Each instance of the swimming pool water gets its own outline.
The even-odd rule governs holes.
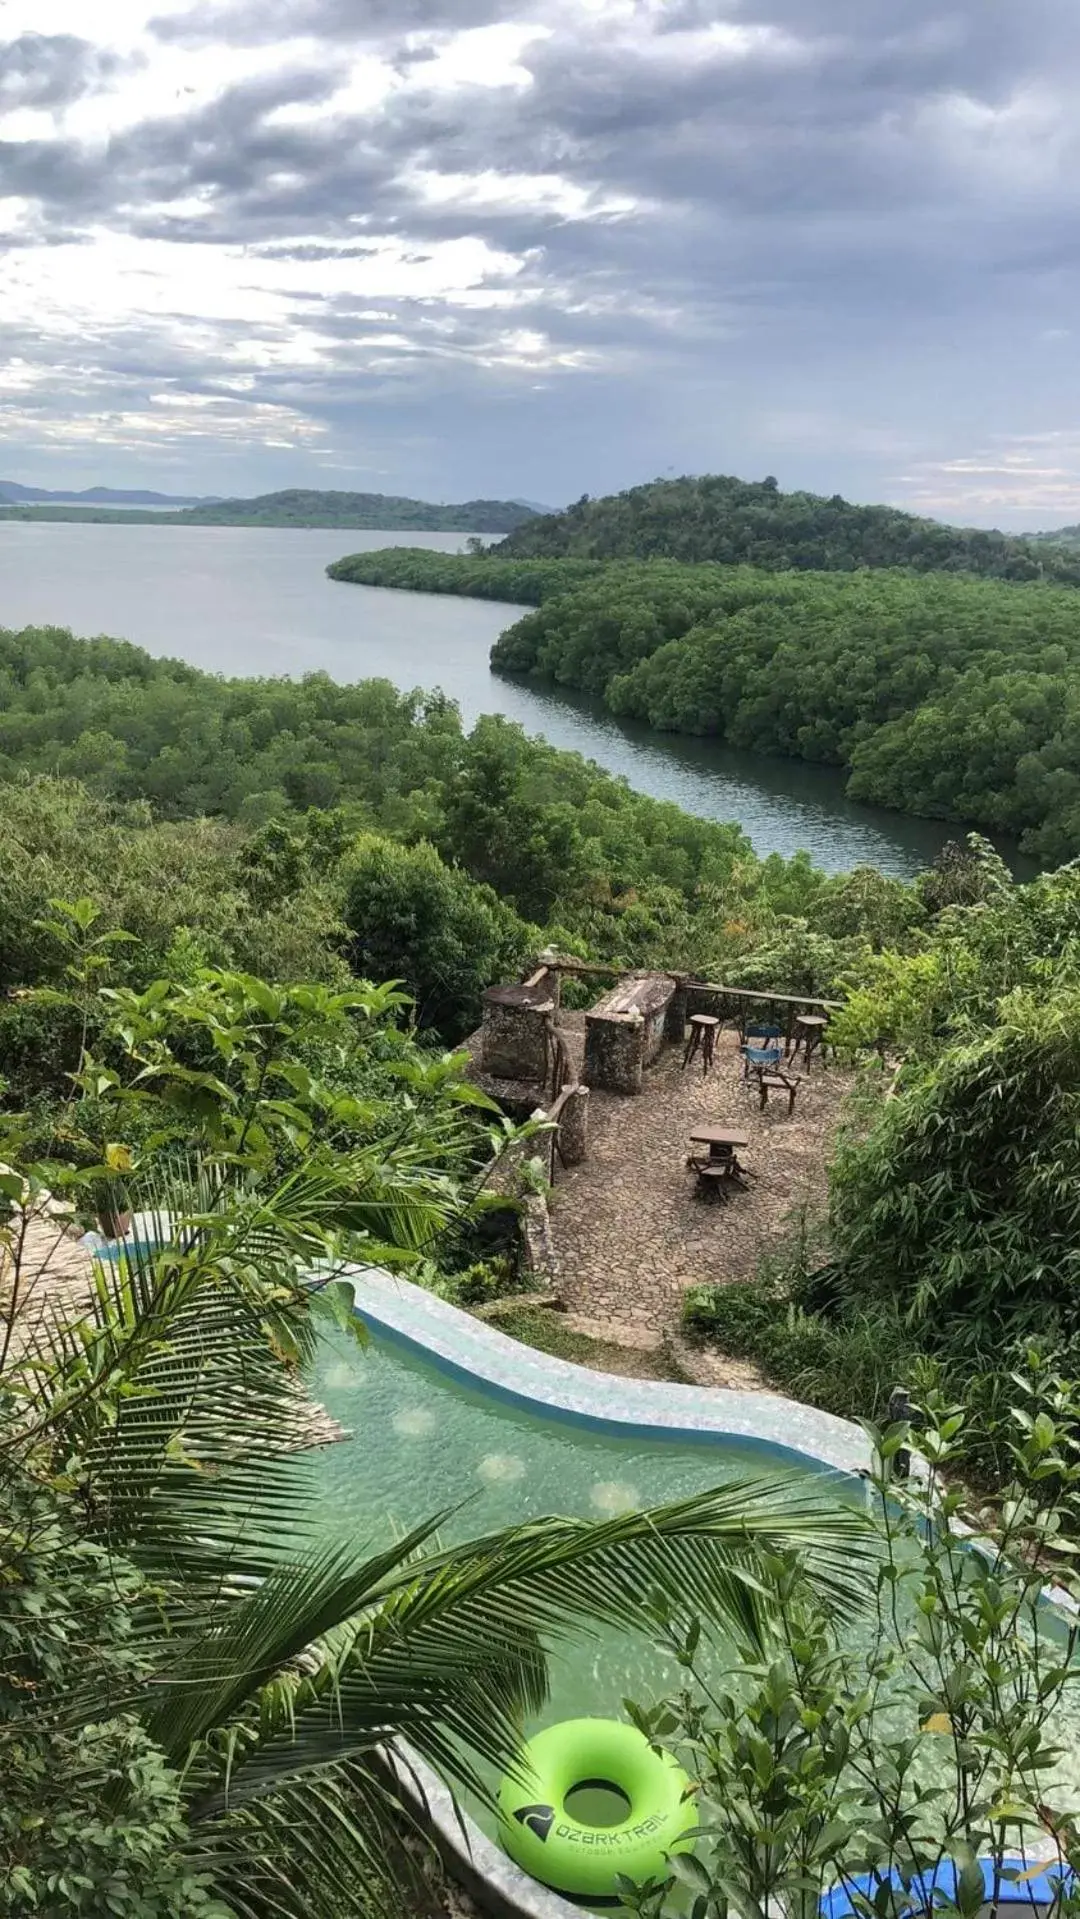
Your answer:
[[[441,1511],[450,1509],[439,1536],[444,1544],[547,1515],[603,1518],[632,1508],[678,1500],[729,1482],[773,1475],[779,1466],[768,1452],[732,1439],[611,1435],[575,1421],[534,1414],[473,1387],[379,1335],[363,1351],[339,1335],[325,1343],[313,1382],[314,1394],[353,1437],[310,1456],[319,1513],[326,1528],[375,1549]],[[553,1650],[550,1698],[527,1734],[564,1719],[590,1715],[623,1717],[626,1698],[648,1705],[679,1687],[680,1670],[642,1636],[619,1635],[606,1628],[594,1638],[586,1632]],[[1075,1755],[1080,1751],[1080,1714],[1072,1704],[1057,1721],[1068,1753],[1061,1770],[1070,1787],[1080,1791]],[[851,1620],[848,1644],[871,1643],[871,1621]],[[466,1801],[467,1809],[491,1837],[496,1823],[484,1807]],[[838,1476],[835,1485],[861,1499],[861,1484]],[[928,1740],[927,1767],[936,1764]]]
[[[675,1501],[731,1481],[775,1474],[777,1464],[755,1447],[709,1438],[615,1437],[557,1417],[542,1417],[494,1399],[376,1335],[363,1351],[339,1336],[327,1341],[313,1381],[313,1394],[353,1437],[313,1456],[312,1468],[326,1525],[376,1547],[440,1511],[453,1508],[439,1534],[444,1544],[549,1515],[602,1519],[633,1508]],[[677,1669],[641,1637],[616,1635],[606,1628],[601,1639],[583,1636],[553,1652],[550,1697],[539,1724],[589,1714],[623,1716],[623,1699],[655,1700],[676,1682]]]

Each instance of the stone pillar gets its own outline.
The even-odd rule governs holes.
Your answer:
[[[645,1023],[640,1012],[600,1013],[586,1014],[585,1080],[591,1086],[625,1094],[641,1093],[643,1080]]]
[[[544,987],[516,986],[497,986],[487,989],[483,996],[482,1036],[482,1067],[484,1072],[494,1077],[543,1085],[546,1077],[546,1019],[554,1014],[554,1002],[545,983]]]
[[[569,1094],[560,1115],[559,1150],[564,1164],[568,1166],[578,1164],[585,1160],[587,1153],[589,1088],[584,1085],[577,1085]]]

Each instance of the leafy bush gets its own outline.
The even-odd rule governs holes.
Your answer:
[[[1029,1332],[1070,1337],[1080,1331],[1080,990],[1063,986],[1049,997],[1018,990],[1001,1003],[999,1025],[964,1044],[948,1047],[935,1062],[911,1070],[906,1088],[884,1106],[867,1137],[845,1141],[832,1170],[830,1209],[835,1256],[845,1302],[871,1315],[894,1310],[928,1347],[994,1355],[1010,1340]]]
[[[892,1391],[909,1379],[921,1355],[916,1341],[895,1313],[856,1314],[836,1319],[807,1309],[793,1290],[776,1277],[692,1288],[686,1293],[683,1324],[690,1338],[715,1343],[722,1352],[751,1360],[775,1387],[795,1398],[846,1418],[884,1418]]]
[[[525,1290],[515,1261],[506,1255],[475,1262],[463,1271],[443,1274],[431,1287],[438,1295],[452,1303],[466,1308],[489,1304],[500,1298]]]
[[[420,1024],[435,1026],[449,1037],[460,1037],[479,1022],[481,992],[491,981],[515,975],[530,948],[530,931],[488,887],[478,885],[459,869],[446,865],[434,847],[423,842],[411,847],[369,836],[358,840],[345,867],[345,919],[352,935],[347,950],[355,973],[370,979],[399,978],[415,1000]]]
[[[970,1919],[1037,1897],[1046,1919],[1074,1919],[1080,1902],[1070,1702],[1078,1642],[1075,1543],[1080,1526],[1077,1384],[1031,1357],[1014,1384],[1018,1404],[1011,1417],[1008,1481],[993,1532],[960,1542],[955,1532],[972,1520],[957,1472],[968,1450],[969,1409],[934,1389],[919,1397],[908,1420],[872,1430],[872,1509],[878,1540],[876,1591],[868,1606],[854,1579],[846,1603],[831,1610],[809,1600],[795,1558],[777,1558],[771,1571],[781,1620],[756,1640],[748,1634],[721,1671],[701,1619],[687,1623],[663,1608],[660,1644],[678,1678],[670,1697],[627,1709],[651,1745],[668,1749],[690,1776],[695,1812],[694,1845],[642,1886],[620,1881],[621,1903],[644,1918],[765,1919],[780,1910],[795,1919],[816,1919],[832,1903],[863,1917],[939,1912]],[[923,1452],[924,1472],[907,1472],[913,1441]],[[1048,1575],[1064,1599],[1059,1608],[1046,1603]],[[1042,1871],[1054,1889],[1045,1897],[1029,1884]]]
[[[178,1775],[140,1725],[135,1708],[150,1670],[150,1659],[136,1632],[134,1608],[147,1597],[143,1579],[121,1555],[77,1533],[71,1512],[43,1485],[6,1457],[0,1475],[0,1518],[4,1535],[3,1607],[0,1619],[4,1668],[0,1686],[0,1915],[48,1914],[50,1919],[102,1919],[225,1919],[226,1909],[210,1898],[203,1879],[185,1856],[189,1838]]]

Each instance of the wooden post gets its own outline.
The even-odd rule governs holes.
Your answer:
[[[910,1396],[906,1389],[898,1386],[891,1392],[888,1408],[888,1417],[890,1424],[908,1422],[913,1417]],[[910,1476],[911,1462],[911,1454],[907,1448],[903,1448],[894,1457],[894,1471],[897,1478],[906,1480]]]

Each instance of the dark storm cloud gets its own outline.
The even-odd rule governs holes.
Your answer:
[[[106,211],[113,203],[115,196],[113,185],[98,164],[70,144],[58,139],[18,141],[0,140],[0,183],[5,194],[23,197],[47,210],[56,209],[75,219]]]

